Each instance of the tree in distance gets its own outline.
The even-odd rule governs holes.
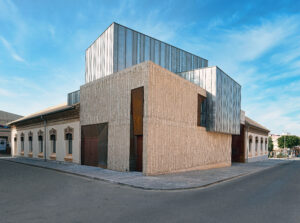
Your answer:
[[[281,148],[292,148],[296,146],[300,145],[300,138],[297,136],[289,135],[285,135],[287,136],[282,136],[279,138],[278,139],[278,146]]]

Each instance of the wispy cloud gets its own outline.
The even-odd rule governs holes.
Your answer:
[[[15,97],[16,95],[14,92],[3,88],[0,88],[0,97]]]
[[[0,36],[0,39],[2,43],[9,53],[14,60],[21,62],[25,62],[25,60],[18,54],[17,54],[15,50],[7,40],[2,36]]]
[[[209,22],[207,28],[208,30],[213,29],[218,29],[226,27],[228,25],[230,25],[235,22],[239,20],[240,18],[240,13],[241,12],[237,11],[236,12],[232,14],[232,15],[225,18],[223,17],[215,17],[211,20]]]
[[[293,26],[290,31],[287,31],[285,27],[287,26],[291,26],[292,24],[290,20],[286,21],[278,21],[271,23],[267,23],[257,27],[249,27],[245,28],[245,30],[237,32],[229,33],[226,38],[228,42],[226,43],[227,47],[231,47],[234,54],[233,54],[235,61],[250,61],[256,59],[261,56],[269,50],[271,49],[279,43],[286,37],[294,30]]]
[[[204,38],[200,35],[193,37],[191,42],[185,44],[187,48],[196,49],[201,55],[206,54],[211,63],[216,64],[220,64],[231,72],[237,72],[240,65],[241,65],[245,62],[250,62],[259,58],[283,42],[288,37],[295,33],[298,30],[299,26],[297,22],[300,18],[300,16],[280,16],[272,20],[262,19],[261,24],[247,25],[233,29],[230,29],[223,28],[221,33],[217,35],[210,35]]]
[[[18,11],[17,7],[15,5],[12,1],[8,0],[0,0],[0,16],[1,18],[6,20],[11,18],[12,16],[16,16],[15,15]]]
[[[53,25],[49,25],[48,28],[48,30],[52,38],[56,37],[55,36],[56,31],[54,26]]]
[[[248,113],[251,117],[255,117],[257,121],[258,121],[264,124],[274,133],[280,133],[284,131],[287,131],[293,134],[300,135],[300,121],[299,117],[300,103],[300,97],[292,97],[285,95],[278,98],[273,101],[269,101],[264,104],[262,100],[255,103],[250,103],[245,106]],[[290,115],[292,114],[298,114],[298,116]]]
[[[147,13],[143,13],[143,10],[137,10],[133,1],[122,1],[120,7],[113,9],[111,13],[119,15],[117,23],[118,22],[146,34],[159,39],[163,41],[170,41],[174,42],[179,31],[179,28],[183,26],[183,22],[162,19],[162,16],[167,14],[170,9],[170,3],[166,1],[162,2],[161,1],[162,7],[156,7],[148,10]]]

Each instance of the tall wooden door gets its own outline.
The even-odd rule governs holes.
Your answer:
[[[144,89],[145,88],[142,87],[134,89],[131,92],[131,122],[130,120],[131,128],[131,136],[130,143],[131,141],[130,150],[130,170],[141,171],[142,173],[143,167],[143,124],[144,102]]]

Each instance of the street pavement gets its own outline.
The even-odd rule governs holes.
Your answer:
[[[189,189],[202,187],[248,174],[274,167],[274,166],[281,165],[291,161],[285,160],[271,159],[257,162],[245,163],[233,163],[231,167],[209,169],[207,170],[197,170],[177,173],[152,176],[146,176],[139,172],[122,172],[90,166],[80,165],[72,163],[52,161],[45,161],[41,159],[20,157],[16,157],[12,158],[3,158],[11,162],[15,162],[56,170],[62,172],[69,173],[90,178],[139,188],[151,190],[168,190]]]
[[[0,222],[32,222],[144,222],[226,222],[273,222],[300,222],[299,208],[300,202],[300,161],[294,161],[245,176],[200,189],[196,189],[173,191],[156,191],[139,189],[86,178],[42,168],[35,167],[6,161],[0,159]]]

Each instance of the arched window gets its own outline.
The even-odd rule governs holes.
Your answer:
[[[21,133],[21,152],[25,153],[24,152],[24,133]]]
[[[66,149],[68,149],[67,152],[68,150],[68,154],[72,154],[72,134],[68,133],[67,135],[66,133],[66,138],[68,146],[68,148]]]
[[[265,151],[268,151],[268,141],[266,137],[265,140]]]
[[[29,151],[31,154],[33,150],[32,141],[33,135],[31,131],[28,133],[29,150]]]
[[[258,148],[258,137],[255,137],[255,152],[257,152]]]
[[[39,130],[38,132],[38,136],[39,148],[39,153],[43,153],[43,131]]]
[[[263,138],[261,138],[261,151],[263,151]]]
[[[249,136],[249,151],[251,154],[252,148],[252,136]]]
[[[56,153],[56,130],[52,128],[49,132],[51,145],[52,153]]]
[[[68,155],[72,155],[73,145],[72,146],[73,142],[72,144],[73,138],[73,130],[74,132],[73,128],[69,127],[67,127],[64,131],[65,135],[66,145],[67,145],[66,152]]]

